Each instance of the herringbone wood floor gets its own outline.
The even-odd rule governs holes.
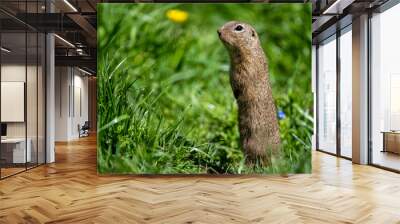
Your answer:
[[[57,144],[56,163],[40,167],[7,179],[0,181],[0,223],[178,223],[374,223],[400,223],[400,175],[375,168],[366,166],[352,165],[351,162],[318,152],[313,152],[313,175],[294,175],[287,177],[274,176],[209,177],[140,177],[127,176],[101,177],[96,174],[96,148],[94,137],[67,144]]]

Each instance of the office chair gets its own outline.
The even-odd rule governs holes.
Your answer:
[[[78,126],[79,132],[79,138],[83,137],[87,137],[89,134],[90,124],[89,126],[89,121],[85,121],[84,126],[83,124],[81,128],[79,124]]]

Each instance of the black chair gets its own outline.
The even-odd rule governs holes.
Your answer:
[[[85,121],[84,125],[81,126],[81,128],[79,124],[78,126],[79,134],[79,138],[83,137],[87,137],[89,135],[89,131],[90,127],[89,121]]]

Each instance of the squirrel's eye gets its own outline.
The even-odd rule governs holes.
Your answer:
[[[243,30],[243,26],[242,25],[238,25],[235,27],[235,31],[242,31]]]

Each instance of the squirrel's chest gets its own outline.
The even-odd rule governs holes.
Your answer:
[[[265,88],[266,82],[266,74],[258,69],[251,68],[243,66],[238,66],[231,69],[230,74],[230,81],[232,89],[236,98],[242,95],[246,95],[253,96],[257,92],[261,91]]]

